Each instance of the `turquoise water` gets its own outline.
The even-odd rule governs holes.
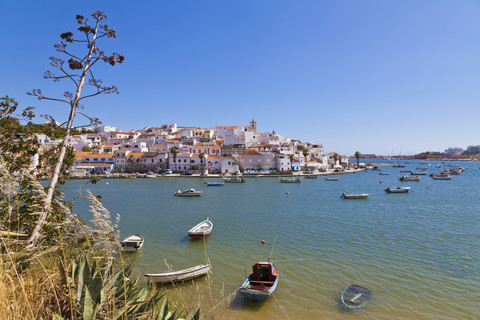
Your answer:
[[[141,272],[159,273],[167,270],[166,262],[173,269],[182,269],[204,263],[207,256],[214,270],[210,277],[168,288],[171,295],[175,296],[180,306],[199,303],[202,314],[213,308],[208,314],[211,319],[480,319],[480,168],[480,163],[459,163],[468,170],[449,181],[439,181],[423,175],[419,182],[398,182],[399,171],[421,167],[418,162],[402,162],[407,168],[380,167],[391,175],[379,175],[379,170],[341,175],[339,181],[327,181],[321,176],[317,179],[304,179],[302,184],[279,183],[279,178],[249,178],[245,184],[226,184],[220,187],[206,187],[200,178],[122,179],[105,179],[87,188],[95,194],[102,194],[102,204],[113,214],[121,214],[120,227],[121,239],[138,232],[146,238],[143,251],[134,254]],[[279,287],[273,298],[263,302],[247,302],[236,292],[255,262],[267,259],[270,254],[280,273]],[[339,304],[339,295],[350,282],[370,288],[373,292],[372,300],[361,310],[347,313]],[[208,216],[214,224],[213,234],[206,240],[190,240],[185,232]],[[172,195],[177,189],[204,189],[202,198],[178,198]],[[81,216],[89,220],[88,204],[80,198],[73,208]],[[370,193],[369,200],[344,200],[339,197],[343,193]],[[412,186],[409,194],[386,194],[384,188],[394,186]],[[65,187],[67,200],[73,197],[82,181],[69,181]],[[434,161],[429,173],[439,171]]]

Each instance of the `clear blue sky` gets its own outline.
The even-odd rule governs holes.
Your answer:
[[[24,106],[35,106],[38,114],[52,114],[59,120],[67,119],[68,111],[62,104],[38,100],[24,94],[34,88],[42,88],[45,94],[58,94],[68,83],[53,84],[43,78],[44,71],[50,69],[48,57],[57,54],[53,47],[62,32],[76,30],[75,14],[86,15],[101,9],[108,17],[107,24],[117,30],[117,39],[104,41],[101,48],[123,54],[126,59],[123,65],[98,67],[97,74],[105,83],[118,85],[121,94],[92,98],[84,103],[86,113],[100,118],[103,123],[124,130],[175,122],[184,126],[247,125],[254,116],[261,131],[275,131],[279,134],[304,141],[324,144],[325,150],[351,155],[355,152],[385,154],[410,154],[428,150],[441,151],[450,146],[466,147],[480,144],[480,1],[409,0],[393,1],[348,0],[342,1],[225,0],[207,1],[198,0],[142,1],[39,1],[1,0],[0,94],[15,98]]]

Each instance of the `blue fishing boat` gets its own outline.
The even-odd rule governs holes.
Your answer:
[[[343,306],[349,309],[357,309],[362,307],[370,300],[372,293],[370,289],[353,284],[349,284],[343,292],[340,297]]]
[[[250,299],[256,301],[260,301],[265,300],[272,296],[275,291],[277,287],[279,277],[278,272],[273,262],[267,261],[269,262],[258,262],[252,266],[252,272],[247,278],[240,288],[240,292],[245,298]]]
[[[206,184],[208,186],[223,186],[225,183],[222,181],[207,181],[203,184]]]

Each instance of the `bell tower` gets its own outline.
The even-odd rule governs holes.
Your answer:
[[[257,126],[256,122],[252,117],[252,121],[250,123],[250,131],[255,132],[257,132]]]

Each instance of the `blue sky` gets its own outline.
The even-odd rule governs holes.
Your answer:
[[[100,42],[101,49],[122,53],[126,59],[122,65],[97,67],[97,76],[106,83],[118,86],[121,94],[96,97],[85,101],[85,112],[101,119],[103,123],[124,130],[175,122],[184,126],[246,125],[255,117],[260,131],[273,131],[288,137],[323,144],[326,150],[351,155],[355,152],[385,154],[410,154],[428,150],[441,151],[451,146],[464,147],[480,144],[479,120],[480,116],[480,1],[396,1],[316,1],[251,0],[213,1],[39,1],[1,0],[0,5],[1,18],[0,95],[14,97],[24,106],[34,106],[39,114],[50,114],[61,120],[67,119],[68,111],[63,104],[38,100],[25,94],[35,87],[57,97],[65,90],[73,90],[67,82],[55,84],[43,79],[43,73],[50,68],[48,57],[57,54],[53,47],[62,32],[76,30],[75,14],[86,15],[101,9],[108,17],[107,24],[117,31],[117,39]]]

